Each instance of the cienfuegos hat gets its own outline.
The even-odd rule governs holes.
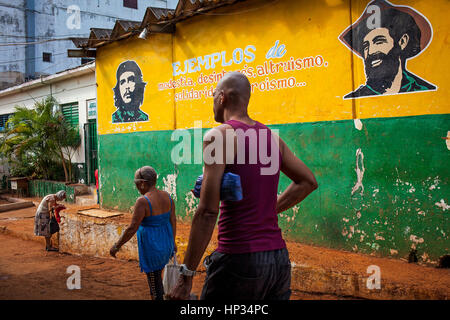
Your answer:
[[[379,27],[388,29],[392,37],[397,40],[404,34],[408,34],[409,38],[408,44],[404,50],[403,56],[407,59],[415,56],[425,49],[431,41],[432,37],[432,28],[430,22],[420,13],[408,6],[400,6],[394,5],[384,0],[374,0],[367,5],[363,13],[358,20],[346,29],[339,37],[340,41],[344,43],[347,47],[359,56],[363,57],[363,39],[370,31],[374,29],[373,25],[376,20],[373,15],[379,13]],[[372,6],[378,6],[380,11],[376,10]]]

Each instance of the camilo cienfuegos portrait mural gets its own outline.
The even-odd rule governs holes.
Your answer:
[[[433,31],[430,23],[425,16],[408,6],[397,6],[383,0],[376,0],[369,3],[360,18],[340,35],[339,39],[354,53],[363,59],[366,79],[366,83],[344,97],[344,99],[383,95],[426,91],[438,89],[435,85],[413,73],[407,69],[407,60],[416,57],[427,48],[432,39]]]
[[[143,103],[144,97],[144,92],[146,84],[143,80],[143,77],[141,69],[135,61],[128,60],[121,63],[118,67],[116,73],[116,84],[113,89],[114,95],[114,103],[117,110],[112,115],[112,122],[115,123],[131,122],[144,121],[148,121],[149,119],[148,115],[141,110],[140,107]]]

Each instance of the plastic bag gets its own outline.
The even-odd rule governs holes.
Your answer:
[[[177,262],[176,255],[175,252],[173,256],[166,265],[164,269],[163,280],[163,285],[165,294],[169,294],[176,285],[180,274],[180,266]]]

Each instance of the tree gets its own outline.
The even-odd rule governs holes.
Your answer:
[[[78,129],[73,128],[69,122],[65,118],[61,112],[60,112],[58,116],[60,122],[56,128],[55,139],[51,142],[55,144],[55,148],[59,151],[59,155],[62,162],[67,182],[67,176],[71,182],[72,180],[72,159],[77,149],[80,145],[81,141]],[[64,164],[66,159],[69,165]]]
[[[7,156],[8,160],[12,166],[18,167],[26,172],[32,169],[32,175],[39,176],[43,176],[46,180],[50,175],[49,169],[54,161],[60,161],[63,167],[66,182],[70,182],[72,178],[72,165],[71,160],[76,149],[80,145],[81,141],[77,128],[73,128],[65,119],[55,98],[48,96],[46,99],[35,103],[34,109],[28,109],[24,107],[16,106],[14,115],[8,120],[5,132],[0,142],[0,150]]]

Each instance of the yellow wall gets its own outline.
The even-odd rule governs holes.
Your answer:
[[[167,130],[175,129],[173,91],[159,91],[156,83],[164,79],[171,74],[172,50],[172,40],[171,35],[157,34],[146,40],[134,39],[115,42],[98,50],[96,61],[96,81],[98,85],[97,93],[98,109],[98,134],[123,133],[156,130]],[[144,98],[141,110],[149,115],[149,120],[145,122],[118,123],[112,123],[112,114],[116,111],[113,89],[116,85],[116,71],[120,63],[127,60],[134,60],[139,66],[143,74],[143,81],[147,83],[144,93]]]
[[[212,98],[203,96],[199,99],[183,97],[183,93],[201,92],[210,93],[216,84],[198,84],[198,76],[252,68],[255,73],[256,68],[270,62],[276,63],[316,56],[323,65],[289,72],[280,71],[275,74],[249,77],[253,86],[268,81],[295,77],[295,87],[264,91],[254,88],[249,109],[251,116],[267,124],[343,120],[357,118],[396,117],[429,114],[449,113],[448,101],[449,83],[448,40],[449,20],[445,16],[450,8],[450,4],[447,0],[425,1],[393,1],[393,5],[409,5],[429,19],[433,29],[433,38],[427,49],[407,63],[408,70],[438,87],[437,91],[431,91],[351,99],[342,98],[365,82],[363,60],[348,49],[337,37],[363,13],[369,1],[350,0],[340,0],[304,1],[292,0],[276,1],[254,0],[218,9],[210,14],[200,15],[177,24],[176,35],[151,34],[148,40],[135,39],[116,42],[98,50],[97,66],[99,134],[194,127],[195,120],[203,120],[203,127],[215,126],[212,110]],[[142,110],[150,115],[150,121],[132,124],[112,124],[110,115],[115,111],[112,89],[116,83],[115,75],[118,64],[127,59],[135,60],[142,69],[147,86]],[[179,63],[178,70],[183,70],[185,61],[225,51],[225,63],[231,60],[235,48],[248,49],[247,62],[222,67],[222,55],[214,68],[207,69],[205,64],[201,66],[201,70],[184,74],[173,75],[172,63]],[[277,40],[285,46],[286,52],[283,57],[267,59],[266,54]],[[186,82],[182,88],[161,87],[173,80]],[[191,68],[198,66],[198,60],[192,60]],[[187,83],[190,77],[192,84]]]
[[[427,81],[437,86],[437,91],[418,92],[368,98],[354,100],[357,118],[395,117],[434,114],[445,114],[450,112],[449,100],[450,78],[450,64],[448,59],[449,53],[450,20],[444,14],[450,10],[450,2],[445,0],[421,1],[404,1],[391,0],[392,5],[409,6],[426,17],[433,27],[433,37],[427,49],[423,51],[417,56],[407,61],[407,69]],[[354,55],[355,87],[365,83],[364,67],[362,59]],[[363,11],[369,1],[352,0],[352,22],[356,21]]]

